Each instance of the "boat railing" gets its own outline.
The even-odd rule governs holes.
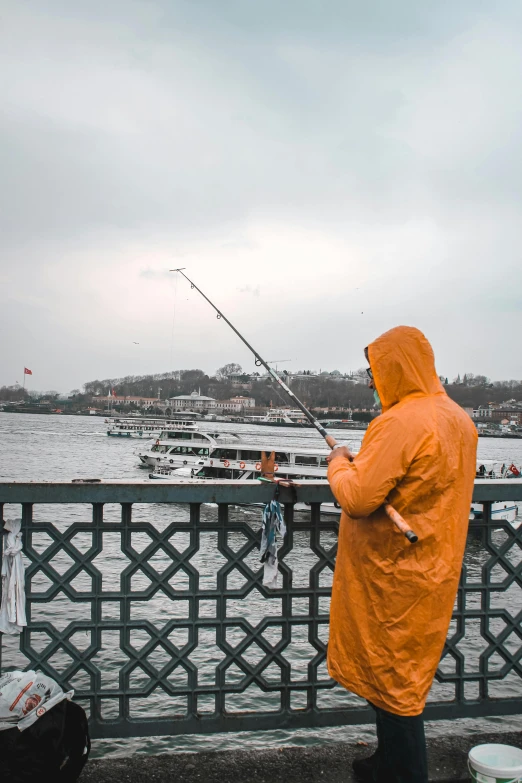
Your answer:
[[[129,737],[250,730],[296,729],[374,722],[374,713],[365,702],[346,692],[329,678],[325,663],[332,578],[336,554],[338,519],[321,513],[321,506],[334,500],[326,481],[308,481],[292,489],[280,488],[288,532],[280,552],[279,585],[274,591],[263,586],[259,554],[261,514],[247,505],[266,503],[274,497],[274,487],[258,481],[138,482],[92,480],[83,482],[0,482],[0,506],[4,518],[22,517],[28,627],[19,637],[0,636],[0,669],[36,668],[57,679],[88,711],[93,737]],[[425,715],[426,719],[469,718],[522,714],[521,567],[522,529],[490,518],[493,501],[522,501],[522,480],[477,480],[473,500],[484,505],[483,517],[470,523],[466,554],[452,621]],[[310,514],[294,514],[294,503],[310,503]]]
[[[222,465],[228,463],[227,467],[229,466],[235,468],[241,467],[243,465],[249,469],[253,469],[257,466],[261,466],[261,459],[241,458],[228,458],[222,457],[216,458],[211,455],[205,459],[213,460],[215,466],[216,462]],[[311,464],[304,464],[288,461],[275,460],[274,466],[276,467],[276,472],[282,468],[290,468],[300,470],[313,469],[318,470],[325,469],[327,465]]]

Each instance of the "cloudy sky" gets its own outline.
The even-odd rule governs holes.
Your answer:
[[[522,3],[518,0],[251,0],[4,0],[0,36],[1,105],[0,318],[2,333],[0,384],[21,381],[23,365],[33,369],[32,388],[67,391],[90,379],[199,367],[209,372],[230,360],[254,367],[247,350],[188,285],[167,270],[181,265],[268,359],[293,359],[284,367],[349,370],[364,365],[362,348],[381,332],[402,322],[422,328],[434,345],[439,372],[450,376],[467,371],[499,378],[521,378],[522,274],[521,251],[522,153]]]

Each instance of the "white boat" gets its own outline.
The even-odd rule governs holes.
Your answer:
[[[495,479],[520,478],[522,471],[522,467],[504,462],[492,460],[478,460],[477,464],[476,479]],[[516,528],[520,527],[521,521],[517,521],[517,517],[519,512],[519,506],[515,503],[511,501],[503,501],[499,502],[493,502],[491,506],[491,520],[506,521],[512,524]],[[483,505],[479,503],[472,503],[470,513],[470,520],[483,518]]]
[[[295,481],[326,479],[328,449],[313,449],[275,446],[268,443],[261,446],[246,443],[238,434],[229,432],[207,433],[194,428],[190,431],[164,431],[156,443],[138,453],[142,464],[154,469],[148,476],[154,480],[177,481],[181,478],[251,480],[261,476],[261,451],[275,452],[274,471],[278,477],[291,479]],[[522,468],[511,464],[489,461],[477,461],[476,478],[518,478],[522,472]],[[510,522],[515,528],[522,523],[516,521],[519,511],[518,504],[503,501],[492,503],[491,519]],[[481,503],[473,503],[470,510],[470,519],[480,519],[484,510]]]
[[[107,429],[107,435],[111,437],[119,437],[143,439],[151,439],[158,438],[161,432],[168,427],[175,427],[179,429],[188,430],[195,428],[195,423],[192,421],[183,421],[147,418],[136,418],[124,418],[106,419],[105,423],[109,425]]]
[[[207,432],[194,428],[188,430],[166,430],[162,432],[156,442],[136,452],[142,465],[155,468],[159,466],[168,467],[172,470],[185,467],[208,468],[209,477],[234,479],[243,478],[248,479],[257,478],[261,472],[261,452],[275,452],[274,472],[282,476],[294,479],[303,478],[321,479],[326,477],[328,449],[283,447],[267,443],[260,445],[248,444],[240,435],[230,432]]]
[[[517,519],[519,511],[518,505],[512,502],[494,502],[491,506],[491,517],[492,521],[506,521],[512,524],[515,529],[518,529],[522,521]],[[483,504],[473,503],[470,513],[470,520],[476,519],[478,520],[483,518]]]
[[[209,465],[209,460],[201,459],[195,464],[174,468],[169,464],[158,465],[148,477],[152,480],[157,480],[177,482],[187,480],[197,480],[206,481],[218,478],[233,479],[240,481],[252,480],[260,477],[260,470],[236,470],[232,468],[217,468]],[[308,480],[317,480],[317,475],[307,475],[306,469],[302,470],[299,476],[292,475],[291,468],[286,468],[284,473],[279,471],[278,476],[282,478],[291,478],[295,480],[299,479],[299,483]],[[335,503],[321,503],[321,515],[340,515],[340,505]],[[310,504],[299,502],[294,504],[294,512],[310,512]],[[263,503],[252,503],[247,505],[262,507]]]
[[[265,416],[245,416],[244,419],[248,422],[254,422],[260,424],[285,425],[304,425],[309,426],[309,422],[304,415],[299,409],[288,409],[284,408],[280,409],[272,408],[267,412]]]

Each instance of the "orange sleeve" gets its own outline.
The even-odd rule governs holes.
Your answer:
[[[352,462],[342,456],[333,460],[328,469],[328,479],[333,493],[344,512],[353,518],[362,518],[368,516],[381,506],[391,491],[405,475],[415,455],[407,456],[411,449],[408,443],[408,433],[405,426],[394,416],[382,415],[371,424],[366,434],[360,451]]]

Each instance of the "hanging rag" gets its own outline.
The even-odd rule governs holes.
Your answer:
[[[278,553],[277,534],[283,539],[286,534],[286,528],[283,517],[280,504],[275,498],[271,502],[266,505],[263,511],[262,528],[262,537],[260,551],[261,556],[260,561],[264,563],[263,586],[273,589],[277,589],[278,562],[277,551]]]
[[[21,520],[4,520],[4,529],[3,552],[1,575],[2,579],[2,595],[0,607],[0,632],[8,634],[19,634],[27,624],[25,608],[26,601],[25,592],[25,570],[22,555],[22,543]]]

